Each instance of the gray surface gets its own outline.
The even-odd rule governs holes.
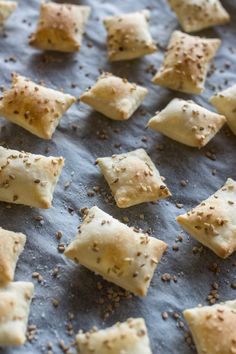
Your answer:
[[[49,54],[53,60],[43,63],[44,54],[27,46],[27,38],[35,26],[37,20],[39,0],[20,0],[18,9],[8,22],[6,28],[7,38],[0,38],[0,72],[1,84],[10,85],[10,72],[16,71],[35,80],[44,80],[49,87],[61,87],[77,96],[96,80],[100,68],[144,84],[150,91],[143,106],[147,113],[143,117],[140,108],[128,122],[113,122],[83,105],[75,104],[64,117],[51,142],[45,142],[16,126],[1,119],[0,124],[7,128],[1,132],[1,142],[6,142],[9,147],[37,153],[45,153],[46,147],[51,155],[63,155],[66,159],[66,164],[54,196],[54,207],[46,212],[21,206],[14,206],[7,210],[4,203],[0,203],[0,225],[7,229],[26,233],[28,238],[25,250],[19,261],[16,273],[16,280],[31,280],[32,271],[39,271],[45,282],[41,285],[34,280],[36,290],[29,321],[38,326],[38,340],[19,349],[0,350],[3,353],[43,353],[49,339],[53,344],[55,353],[60,353],[57,339],[62,338],[67,344],[73,339],[64,333],[69,311],[75,313],[74,329],[88,329],[94,325],[105,327],[132,316],[142,316],[146,319],[154,354],[189,354],[193,352],[184,341],[183,331],[179,329],[171,315],[166,322],[161,317],[162,311],[180,311],[200,303],[205,304],[213,280],[220,283],[220,299],[227,300],[236,298],[236,291],[230,288],[236,270],[232,265],[236,257],[223,261],[206,249],[201,256],[192,254],[192,247],[199,244],[183,233],[185,239],[177,253],[172,250],[176,236],[182,231],[175,221],[176,215],[192,207],[218,189],[228,177],[236,178],[235,163],[236,138],[225,127],[207,147],[199,151],[174,142],[152,131],[145,131],[144,127],[150,117],[173,97],[174,93],[149,83],[152,76],[144,71],[152,63],[156,68],[162,63],[163,51],[139,60],[109,65],[107,61],[105,34],[101,21],[104,16],[152,6],[151,30],[155,39],[164,48],[172,31],[178,27],[177,21],[164,0],[122,1],[110,1],[88,0],[79,3],[91,5],[93,10],[81,52],[77,55]],[[75,266],[58,252],[55,234],[60,229],[63,233],[62,242],[67,243],[73,239],[80,220],[79,208],[95,204],[121,220],[123,216],[128,216],[132,225],[140,226],[145,230],[150,228],[157,237],[167,242],[170,246],[155,274],[148,296],[143,299],[122,300],[118,309],[104,322],[101,316],[101,308],[96,302],[100,295],[95,284],[101,279],[82,267]],[[120,211],[115,205],[107,204],[103,195],[87,198],[87,190],[98,184],[107,195],[109,190],[97,167],[93,163],[97,157],[131,150],[140,147],[145,148],[155,163],[160,162],[160,170],[173,194],[172,198],[155,205],[147,204]],[[209,108],[208,99],[212,93],[211,84],[223,85],[226,78],[229,85],[236,82],[236,52],[232,53],[230,47],[236,47],[236,5],[234,0],[224,0],[224,4],[232,16],[231,25],[203,32],[208,36],[216,36],[224,41],[216,59],[217,71],[207,82],[207,89],[202,96],[196,97],[197,102]],[[178,277],[178,282],[163,283],[160,278],[165,271]],[[208,268],[214,261],[219,264],[221,272],[215,276]],[[211,147],[216,150],[217,160],[213,161],[204,156]],[[104,141],[97,138],[96,131],[107,130],[108,139]],[[54,279],[50,273],[56,266],[60,267],[60,278]],[[56,310],[51,303],[52,298],[60,299],[60,305]],[[185,188],[180,187],[180,179],[189,179],[189,185]],[[231,63],[231,68],[220,74],[225,61]],[[72,185],[65,191],[63,185],[70,179],[73,171]],[[34,219],[38,214],[44,217],[44,226]],[[175,205],[176,200],[184,204],[184,209],[178,210]],[[13,56],[17,58],[16,64],[3,60]],[[157,151],[157,144],[164,144],[164,151]],[[141,212],[146,216],[144,222],[138,218]],[[94,43],[94,48],[87,48],[88,41]],[[72,216],[67,207],[71,207],[76,211]],[[71,82],[78,84],[78,88],[72,89]],[[120,150],[114,147],[115,142],[121,144]],[[212,176],[212,168],[217,170],[216,176]],[[142,141],[143,136],[149,137],[147,142]],[[79,127],[76,131],[72,129],[73,124]],[[114,132],[115,127],[121,129],[119,133]]]

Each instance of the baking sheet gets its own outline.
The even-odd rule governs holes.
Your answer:
[[[66,333],[68,323],[73,326],[75,333],[80,329],[88,330],[95,325],[103,328],[131,317],[143,316],[147,324],[154,354],[192,354],[196,350],[185,343],[183,328],[173,317],[174,312],[181,314],[183,309],[195,306],[200,303],[205,304],[213,282],[219,282],[220,301],[236,298],[236,291],[229,286],[235,281],[235,255],[224,261],[205,248],[202,253],[193,254],[192,248],[200,245],[183,232],[175,221],[177,215],[194,206],[214,192],[224,183],[227,177],[236,178],[235,157],[236,139],[225,125],[221,132],[201,151],[186,147],[150,130],[145,130],[146,122],[156,111],[162,109],[172,97],[188,97],[151,84],[151,65],[158,69],[163,57],[163,51],[173,30],[179,28],[175,15],[170,10],[165,0],[119,1],[87,0],[73,3],[90,5],[92,9],[81,52],[75,55],[52,53],[45,54],[27,46],[27,37],[35,28],[40,0],[20,0],[18,8],[9,20],[0,41],[0,84],[10,86],[10,72],[14,71],[38,81],[43,80],[49,87],[60,88],[77,96],[96,81],[100,69],[112,72],[144,85],[149,88],[149,94],[141,107],[128,122],[113,122],[82,104],[75,104],[63,118],[52,140],[47,142],[0,118],[1,130],[0,141],[11,148],[49,155],[63,155],[67,160],[54,196],[54,207],[47,211],[20,206],[6,207],[5,203],[0,203],[0,225],[7,229],[24,232],[28,237],[25,250],[20,258],[16,272],[16,280],[34,281],[35,295],[31,309],[29,324],[38,326],[35,339],[21,348],[0,350],[1,353],[47,353],[47,343],[52,342],[53,353],[60,353],[59,340],[64,340],[66,346],[74,338]],[[128,216],[130,225],[140,227],[168,243],[170,248],[159,265],[147,297],[127,299],[122,296],[119,305],[109,317],[104,320],[104,311],[115,302],[102,295],[120,289],[104,281],[84,268],[74,265],[56,250],[59,243],[68,244],[74,237],[81,218],[79,211],[81,207],[90,207],[96,205],[119,219]],[[141,147],[145,148],[159,168],[173,194],[171,199],[155,204],[145,204],[120,211],[109,199],[110,192],[94,161],[99,157],[132,150]],[[151,32],[161,49],[158,53],[133,61],[109,64],[106,55],[106,34],[101,21],[105,16],[137,10],[144,8],[151,9]],[[208,100],[214,91],[212,86],[224,88],[236,82],[236,5],[234,0],[224,0],[223,4],[232,16],[231,24],[202,32],[203,35],[222,38],[223,43],[215,61],[217,69],[207,81],[206,90],[202,95],[194,98],[196,102],[210,108]],[[101,187],[101,193],[89,198],[86,193],[95,186]],[[162,282],[161,276],[167,272],[178,281]],[[171,250],[180,232],[184,240],[178,243],[179,251]],[[33,272],[39,272],[43,279],[41,283],[31,277]],[[205,154],[210,151],[216,155],[216,160],[209,159]],[[179,182],[184,179],[189,181],[187,187],[181,187]],[[215,273],[209,270],[216,263],[220,272]],[[60,242],[55,236],[58,231],[64,233]],[[164,311],[170,313],[167,320],[161,319]],[[97,303],[100,297],[106,299],[104,306]],[[97,282],[104,284],[102,291],[97,288]],[[176,208],[176,202],[184,204],[182,209]],[[59,302],[58,308],[52,304],[53,299]],[[225,71],[225,63],[231,64]],[[69,188],[63,187],[71,181]],[[140,214],[144,214],[144,220],[140,219]],[[58,276],[54,275],[58,267]]]

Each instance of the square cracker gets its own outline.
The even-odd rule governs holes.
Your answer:
[[[146,326],[143,318],[138,318],[134,319],[130,318],[126,322],[118,323],[111,327],[101,330],[84,333],[80,332],[76,337],[76,340],[81,354],[119,354],[123,353],[128,354],[152,354],[151,350]]]
[[[104,19],[104,24],[107,31],[108,52],[109,60],[112,61],[128,60],[138,58],[151,53],[157,51],[157,47],[153,41],[152,37],[149,30],[149,24],[150,12],[147,10],[137,12],[113,16]]]
[[[53,2],[42,3],[40,9],[40,15],[36,31],[31,35],[29,43],[33,46],[40,49],[67,52],[76,52],[80,50],[84,31],[86,23],[90,14],[91,8],[88,6],[83,6],[68,4],[61,4]]]
[[[5,286],[0,288],[0,346],[4,347],[7,346],[18,346],[24,344],[26,340],[26,335],[27,325],[30,308],[31,301],[33,295],[34,287],[33,283],[29,282],[12,282]]]
[[[185,32],[194,32],[198,31],[214,26],[226,24],[230,21],[230,16],[224,8],[219,0],[168,0],[170,5],[175,12],[179,20],[179,21]]]
[[[169,197],[171,194],[168,188],[163,181],[164,179],[156,168],[152,161],[144,149],[138,149],[130,152],[97,159],[97,162],[106,180],[110,187],[118,207],[125,208],[136,205],[141,203],[155,201]]]
[[[23,234],[10,231],[0,228],[0,283],[5,283],[13,281],[14,277],[15,270],[16,264],[20,255],[23,251],[25,244],[26,240],[26,236]]]
[[[133,83],[128,82],[128,80],[115,76],[109,73],[105,73],[100,76],[94,86],[80,96],[80,101],[90,106],[103,114],[107,117],[114,120],[128,120],[140,105],[149,91],[145,88],[140,86]]]
[[[137,295],[142,296],[146,295],[155,270],[161,258],[167,247],[167,245],[162,241],[143,233],[137,233],[131,228],[115,219],[110,215],[95,206],[88,210],[83,222],[80,226],[76,237],[66,249],[64,253],[66,257],[86,267],[92,271],[99,274],[105,279],[116,284],[125,289]]]
[[[179,31],[174,31],[171,36],[163,63],[152,80],[153,83],[174,90],[191,94],[199,94],[203,92],[209,63],[215,55],[221,43],[220,39],[209,39],[196,36],[192,36]]]
[[[236,300],[210,306],[198,307],[185,310],[183,313],[192,333],[198,354],[232,354],[236,352]]]
[[[182,99],[175,98],[162,110],[149,120],[148,125],[151,128],[167,136],[172,139],[189,146],[201,148],[207,144],[217,133],[226,122],[226,118],[222,115],[212,112],[190,100],[187,101]]]
[[[236,226],[235,222],[236,216],[236,182],[229,177],[224,185],[215,193],[192,210],[183,215],[178,216],[177,220],[182,227],[193,237],[217,254],[220,258],[226,258],[236,250]]]

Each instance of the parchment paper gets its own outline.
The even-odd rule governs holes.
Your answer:
[[[181,313],[185,308],[207,303],[206,299],[214,282],[219,282],[220,301],[236,298],[236,291],[231,288],[231,283],[235,281],[235,255],[223,261],[206,249],[201,253],[194,254],[192,248],[201,246],[182,231],[183,241],[178,243],[179,251],[171,250],[181,230],[174,218],[178,215],[191,208],[217,190],[228,177],[236,178],[236,139],[226,126],[221,131],[203,150],[186,147],[150,130],[144,130],[148,119],[161,109],[174,97],[193,98],[151,84],[152,71],[149,66],[159,67],[163,58],[163,51],[173,30],[179,27],[175,14],[171,12],[165,0],[119,1],[87,0],[73,3],[90,5],[92,10],[81,51],[74,55],[41,52],[28,47],[28,35],[35,29],[40,1],[34,0],[20,0],[18,8],[8,21],[0,41],[0,85],[10,86],[10,72],[15,71],[36,81],[44,80],[49,87],[61,88],[77,97],[89,86],[93,84],[102,69],[142,84],[150,90],[142,106],[128,122],[113,122],[83,104],[75,104],[65,115],[52,140],[47,142],[0,118],[2,128],[0,141],[10,148],[49,155],[63,155],[67,160],[54,196],[54,206],[49,210],[37,210],[22,206],[7,208],[5,203],[0,203],[0,225],[7,229],[24,232],[28,237],[25,250],[20,258],[16,272],[16,280],[34,281],[35,285],[35,296],[31,309],[29,323],[38,326],[36,339],[20,348],[0,350],[3,354],[16,353],[30,354],[47,353],[47,342],[53,343],[53,353],[61,353],[58,340],[64,340],[66,345],[75,338],[66,334],[66,325],[71,322],[76,333],[79,329],[89,330],[94,325],[103,328],[131,317],[145,317],[154,354],[188,354],[196,352],[185,343],[184,332],[173,317],[173,312]],[[59,243],[68,244],[74,237],[81,218],[79,211],[81,207],[89,207],[96,205],[119,219],[129,217],[129,225],[140,227],[168,243],[170,248],[159,265],[146,298],[121,299],[119,307],[104,321],[103,316],[106,305],[98,305],[98,300],[107,289],[120,290],[84,268],[71,263],[56,249]],[[132,150],[141,147],[145,148],[158,167],[173,195],[171,199],[155,204],[144,204],[121,211],[112,203],[106,201],[111,192],[94,161],[99,157]],[[137,10],[145,8],[151,9],[151,32],[162,50],[139,60],[111,64],[107,61],[106,34],[101,21],[105,16]],[[194,98],[196,102],[210,108],[208,100],[214,91],[212,86],[225,88],[236,82],[236,4],[234,0],[224,0],[223,4],[232,16],[231,24],[205,31],[201,35],[221,38],[223,42],[215,61],[217,69],[213,75],[207,79],[206,90],[202,95]],[[89,198],[86,193],[95,186],[100,186],[102,193]],[[177,281],[163,282],[160,277],[165,273],[176,276]],[[33,272],[39,272],[43,279],[41,283],[31,277]],[[209,270],[216,262],[221,272],[215,273]],[[209,151],[217,156],[215,161],[205,156]],[[59,230],[64,234],[59,242],[55,235]],[[179,185],[182,179],[190,181],[186,187]],[[163,320],[161,314],[168,311],[169,319]],[[97,282],[103,283],[104,289],[99,292]],[[68,321],[68,313],[74,313],[74,320]],[[59,302],[58,308],[52,304],[52,298]],[[182,209],[176,208],[176,203],[184,204]],[[58,276],[51,275],[59,267]],[[226,62],[231,65],[225,70]],[[63,187],[72,181],[68,188]],[[108,139],[102,140],[103,135]]]

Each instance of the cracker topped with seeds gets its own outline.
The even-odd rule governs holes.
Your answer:
[[[178,18],[181,25],[186,32],[194,32],[202,30],[211,27],[225,24],[230,21],[230,16],[224,8],[219,0],[172,0],[168,0],[171,7],[176,14]]]
[[[129,119],[141,104],[148,93],[147,89],[134,83],[130,82],[126,79],[118,77],[110,73],[103,73],[98,79],[94,86],[85,92],[80,96],[80,101],[90,106],[103,114],[107,117],[114,120],[125,120]]]
[[[5,286],[0,286],[0,347],[11,346],[18,346],[24,344],[26,340],[26,335],[27,325],[31,302],[34,290],[34,285],[30,282],[19,282],[11,282]]]
[[[10,231],[0,228],[0,283],[5,283],[13,281],[16,264],[20,255],[24,248],[26,240],[26,236],[23,234]]]
[[[224,185],[215,193],[192,210],[183,215],[178,216],[177,220],[182,227],[192,236],[204,245],[209,248],[221,258],[226,258],[232,254],[236,249],[236,228],[235,224],[236,212],[236,182],[229,177]]]
[[[130,318],[125,322],[121,323],[117,323],[111,327],[106,329],[93,331],[84,333],[80,331],[76,337],[77,343],[81,354],[119,354],[123,353],[128,354],[152,354],[151,350],[146,326],[145,322],[143,318]]]
[[[53,2],[42,3],[40,9],[40,15],[36,31],[31,35],[29,43],[33,46],[40,49],[67,52],[76,52],[80,50],[85,26],[91,11],[90,6],[81,6],[69,4],[61,4]]]
[[[52,156],[48,157],[4,148],[0,146],[0,201],[11,203],[28,205],[32,207],[48,209],[52,206],[53,193],[64,164],[64,159],[61,157],[54,157]]]
[[[227,123],[234,134],[235,136],[236,134],[236,84],[224,90],[217,93],[210,98],[210,101],[212,105],[216,108],[219,113],[225,115],[227,122]]]
[[[51,139],[59,123],[62,116],[77,99],[71,95],[37,84],[26,78],[17,74],[13,74],[12,81],[12,86],[9,90],[5,91],[1,100],[0,101],[0,114],[7,119],[20,126],[37,136],[44,139]]]
[[[191,330],[198,354],[232,354],[236,352],[236,300],[233,300],[211,306],[195,307],[197,308],[188,309],[183,312],[185,318]]]
[[[151,128],[167,136],[172,139],[189,146],[200,148],[204,146],[214,137],[224,124],[226,122],[226,118],[222,115],[212,112],[190,100],[188,101],[181,99],[175,98],[161,111],[156,113],[154,117],[149,120],[148,125]]]
[[[155,201],[169,197],[171,194],[168,188],[164,182],[164,178],[160,176],[159,172],[144,149],[138,149],[130,152],[97,159],[97,162],[106,180],[110,187],[118,207],[125,208],[136,205],[141,203]]]
[[[174,90],[191,94],[199,94],[203,92],[209,63],[215,55],[221,43],[220,39],[210,39],[189,35],[179,31],[174,31],[171,36],[164,60],[161,66],[152,80],[153,83]]]
[[[95,206],[88,210],[83,221],[78,230],[77,236],[69,245],[64,252],[65,256],[99,274],[105,279],[116,284],[125,289],[137,295],[142,296],[146,295],[155,270],[163,254],[167,248],[167,244],[155,238],[143,233],[136,232],[131,228],[115,219],[110,215]]]
[[[149,29],[149,23],[150,14],[148,10],[143,10],[143,11],[126,14],[117,15],[112,17],[105,18],[103,22],[107,31],[108,52],[109,60],[112,61],[128,60],[138,58],[151,53],[157,51],[157,47],[154,42],[151,36]]]

